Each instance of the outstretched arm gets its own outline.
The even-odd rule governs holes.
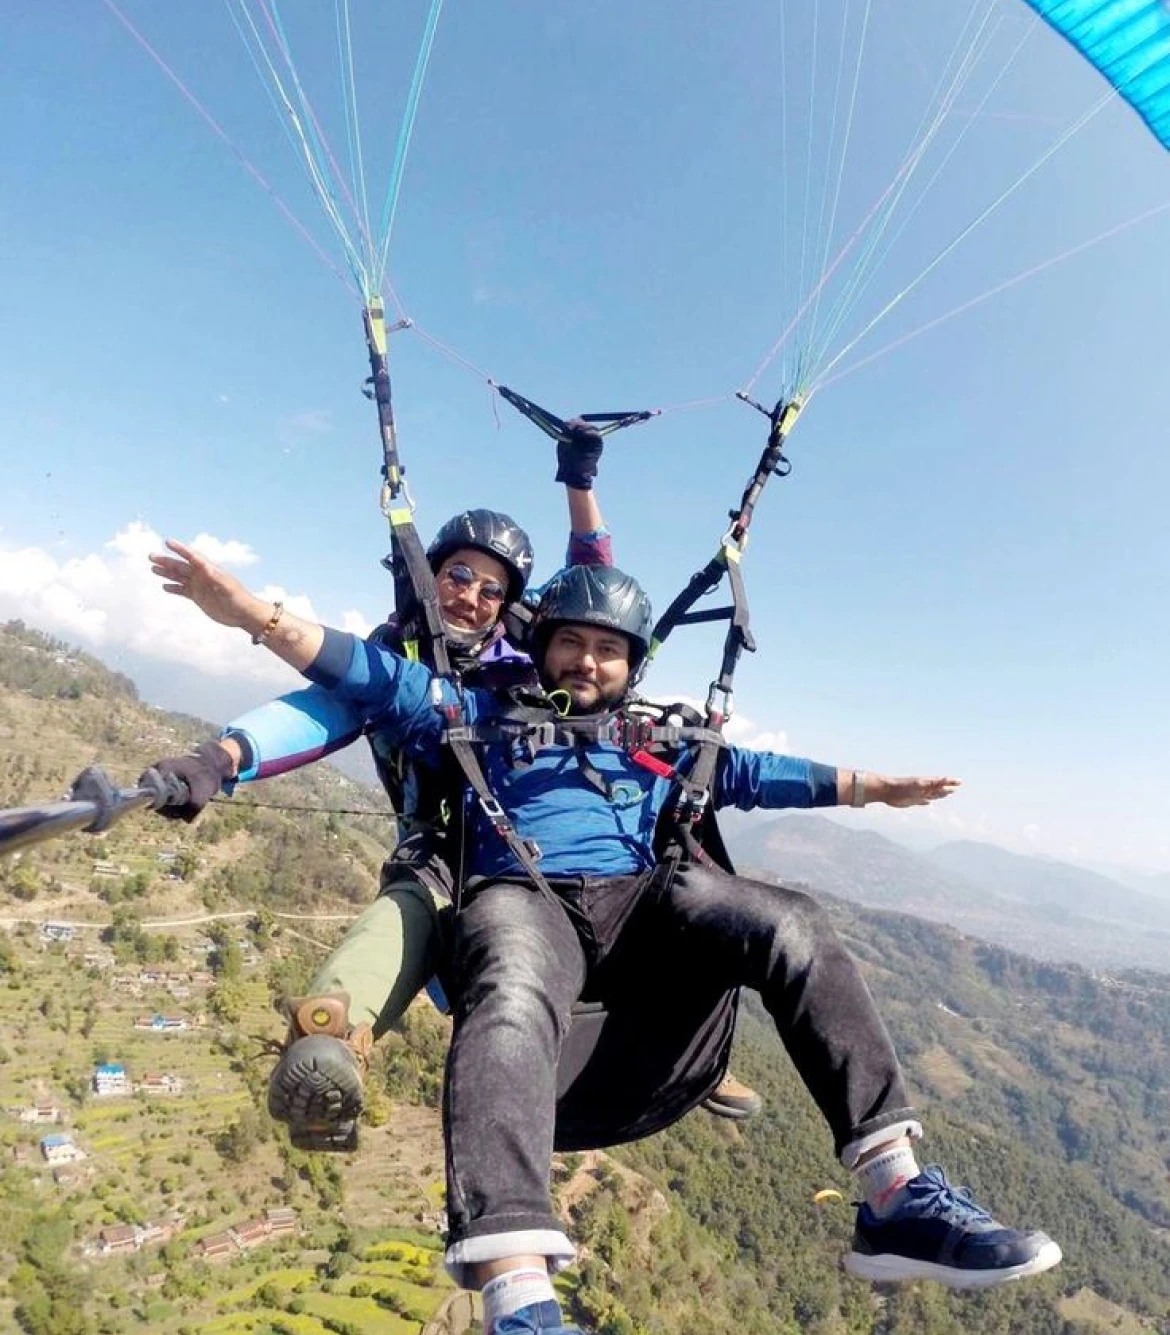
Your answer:
[[[566,422],[567,438],[557,444],[558,467],[555,479],[565,486],[570,522],[570,533],[566,565],[613,565],[609,531],[593,488],[603,447],[603,440],[596,427],[579,419]]]
[[[193,756],[169,758],[157,762],[156,768],[184,779],[191,798],[184,806],[164,808],[163,814],[192,821],[217,792],[234,781],[265,776],[315,760],[354,737],[375,713],[380,724],[421,755],[439,748],[438,715],[431,701],[432,673],[420,664],[412,663],[379,644],[369,643],[286,612],[281,604],[255,597],[241,582],[181,542],[167,540],[168,553],[151,553],[151,570],[165,581],[164,591],[190,599],[214,622],[250,632],[252,639],[310,678],[315,687],[291,694],[233,722],[218,742],[206,741]]]
[[[716,806],[735,806],[743,810],[883,804],[896,807],[924,805],[952,794],[961,782],[949,777],[893,777],[860,770],[841,769],[796,757],[729,747],[720,756],[714,795]]]
[[[355,705],[365,723],[375,718],[403,744],[428,745],[442,731],[431,692],[434,674],[422,664],[410,661],[383,645],[297,617],[276,603],[255,597],[235,578],[180,542],[166,540],[172,556],[156,553],[150,556],[152,571],[163,579],[166,592],[189,598],[214,622],[250,632],[254,643],[265,647],[335,697]],[[442,686],[443,700],[454,700],[449,687]]]
[[[168,538],[165,545],[173,555],[153,552],[150,556],[152,572],[164,580],[164,592],[191,599],[213,622],[247,631],[257,645],[261,644],[297,670],[302,672],[316,660],[324,642],[324,627],[296,616],[280,603],[259,598],[248,591],[240,581],[181,542]]]
[[[961,780],[950,777],[924,777],[920,776],[894,777],[861,770],[838,769],[837,788],[837,804],[861,807],[875,803],[901,808],[925,805],[951,795],[961,784]]]

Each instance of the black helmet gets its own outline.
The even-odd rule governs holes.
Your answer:
[[[508,515],[485,509],[473,509],[457,514],[440,527],[425,554],[435,572],[451,553],[463,547],[479,550],[501,561],[507,568],[509,576],[508,600],[515,601],[523,594],[534,561],[532,545],[526,532]]]
[[[612,566],[578,565],[566,569],[556,575],[543,590],[533,620],[532,641],[534,658],[541,659],[552,630],[563,623],[581,623],[609,628],[623,633],[631,642],[630,669],[632,674],[638,670],[649,652],[653,623],[653,615],[649,598],[635,579]]]

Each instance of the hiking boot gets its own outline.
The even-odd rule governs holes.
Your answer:
[[[850,1274],[873,1281],[934,1280],[954,1288],[984,1288],[1040,1273],[1058,1264],[1062,1258],[1060,1247],[1043,1232],[1025,1232],[1002,1225],[972,1199],[968,1189],[950,1186],[942,1169],[933,1164],[906,1184],[902,1201],[889,1215],[880,1218],[864,1203],[858,1212],[852,1248],[844,1263]]]
[[[363,1105],[363,1084],[374,1036],[370,1025],[351,1026],[348,1018],[349,994],[340,992],[288,1001],[290,1027],[284,1050],[269,1080],[268,1111],[277,1120],[289,1123],[291,1142],[300,1149],[346,1151],[357,1148],[357,1120]]]
[[[580,1327],[564,1325],[559,1305],[554,1301],[546,1301],[527,1306],[510,1315],[497,1320],[490,1335],[588,1335]]]
[[[759,1113],[763,1105],[763,1100],[758,1093],[728,1074],[715,1089],[702,1103],[703,1108],[714,1115],[732,1120],[745,1120]]]

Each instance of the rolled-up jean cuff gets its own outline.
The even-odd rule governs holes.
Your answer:
[[[529,1229],[512,1231],[480,1234],[463,1238],[449,1245],[444,1256],[445,1269],[461,1288],[472,1289],[483,1287],[471,1277],[475,1266],[482,1263],[522,1256],[545,1256],[550,1273],[556,1273],[573,1263],[577,1250],[564,1233],[554,1229]]]
[[[851,1170],[856,1167],[860,1158],[872,1150],[895,1139],[908,1136],[912,1140],[922,1138],[923,1127],[912,1115],[912,1110],[906,1110],[876,1118],[855,1129],[854,1138],[839,1151],[839,1158],[845,1168]]]

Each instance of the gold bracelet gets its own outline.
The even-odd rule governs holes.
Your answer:
[[[251,637],[253,645],[259,646],[264,643],[275,630],[282,617],[284,609],[283,603],[278,600],[274,602],[274,611],[262,629]]]

